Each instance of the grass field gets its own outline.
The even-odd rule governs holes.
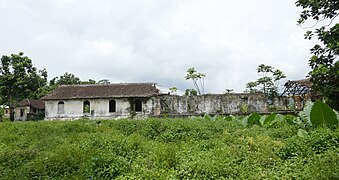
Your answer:
[[[310,130],[305,137],[298,136],[298,127],[282,121],[268,127],[262,127],[258,125],[247,127],[229,117],[220,117],[215,119],[202,118],[127,120],[106,120],[96,121],[88,120],[68,121],[10,122],[0,123],[0,179],[339,179],[339,129],[318,128]]]

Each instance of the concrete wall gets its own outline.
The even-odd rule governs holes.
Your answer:
[[[103,118],[108,119],[127,118],[132,116],[135,118],[147,117],[155,114],[160,112],[156,110],[157,104],[156,106],[157,100],[154,98],[118,98],[114,99],[90,99],[68,100],[49,100],[45,101],[45,119],[74,119],[85,118],[85,117],[93,119],[101,119]],[[135,99],[139,99],[142,103],[142,112],[134,112],[133,104]],[[109,100],[116,100],[116,112],[109,112]],[[85,100],[90,102],[90,113],[83,113],[83,104]],[[64,102],[64,113],[58,115],[58,102]]]
[[[25,106],[27,107],[16,107],[14,110],[14,119],[18,121],[22,121],[27,120],[27,113],[30,113],[30,109],[29,106]],[[21,116],[21,110],[23,110],[23,116]]]
[[[253,112],[264,113],[268,112],[267,100],[262,93],[253,94],[241,93],[237,94],[233,94],[216,94],[193,96],[163,95],[159,97],[161,104],[161,114],[176,115],[198,115],[207,113],[208,114],[247,114]]]

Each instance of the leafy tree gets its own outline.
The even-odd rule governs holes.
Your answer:
[[[199,95],[204,94],[204,78],[207,76],[204,74],[200,73],[196,71],[194,67],[187,69],[187,75],[185,77],[186,81],[187,80],[191,79],[192,80],[195,87]]]
[[[279,81],[284,78],[286,78],[282,71],[271,66],[260,64],[257,69],[257,71],[259,74],[259,78],[254,82],[250,82],[245,85],[249,89],[250,93],[261,92],[262,92],[270,99],[271,99],[278,95],[278,93]],[[257,86],[259,89],[258,91],[256,88]]]
[[[46,85],[47,81],[47,73],[46,69],[37,71],[36,67],[33,66],[31,59],[24,55],[21,51],[19,54],[11,54],[10,56],[4,55],[1,57],[0,74],[0,94],[6,98],[6,104],[8,104],[10,108],[10,120],[13,121],[14,119],[14,103],[25,98],[29,97],[35,93],[38,89]]]
[[[257,82],[248,82],[246,85],[247,90],[244,92],[255,93],[260,91],[256,89],[257,85],[258,85]]]
[[[74,74],[66,72],[67,73],[65,73],[59,77],[55,77],[51,80],[50,81],[50,86],[67,85],[81,84],[81,82],[80,78],[75,76]]]
[[[170,93],[174,93],[177,92],[177,88],[176,87],[172,87],[168,89],[172,92]]]
[[[339,63],[338,59],[339,51],[339,23],[332,24],[339,15],[339,0],[298,0],[295,5],[303,9],[299,17],[298,23],[301,27],[307,20],[314,21],[314,25],[312,27],[308,27],[309,30],[305,33],[305,39],[311,39],[315,37],[322,43],[317,45],[310,49],[312,56],[309,61],[309,64],[312,69],[309,73],[310,79],[313,84],[312,89],[316,91],[320,91],[325,98],[327,98],[327,103],[335,109],[339,110]],[[322,22],[323,26],[317,25]],[[325,21],[329,21],[326,24]]]

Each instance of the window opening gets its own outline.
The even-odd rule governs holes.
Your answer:
[[[139,100],[135,100],[135,112],[142,112],[142,102]]]
[[[60,114],[64,114],[64,102],[60,101],[62,102],[58,102],[58,108],[57,113]]]
[[[114,100],[110,100],[109,103],[109,112],[116,112],[116,101]]]
[[[83,113],[90,113],[90,102],[88,101],[84,101],[83,106]]]

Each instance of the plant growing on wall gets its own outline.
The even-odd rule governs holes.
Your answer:
[[[196,71],[194,67],[187,69],[187,75],[185,77],[186,81],[187,80],[191,79],[193,83],[193,84],[197,91],[199,95],[204,94],[204,78],[207,76],[204,74]]]
[[[177,92],[177,88],[176,87],[172,87],[168,89],[172,92],[170,93],[176,93]]]

